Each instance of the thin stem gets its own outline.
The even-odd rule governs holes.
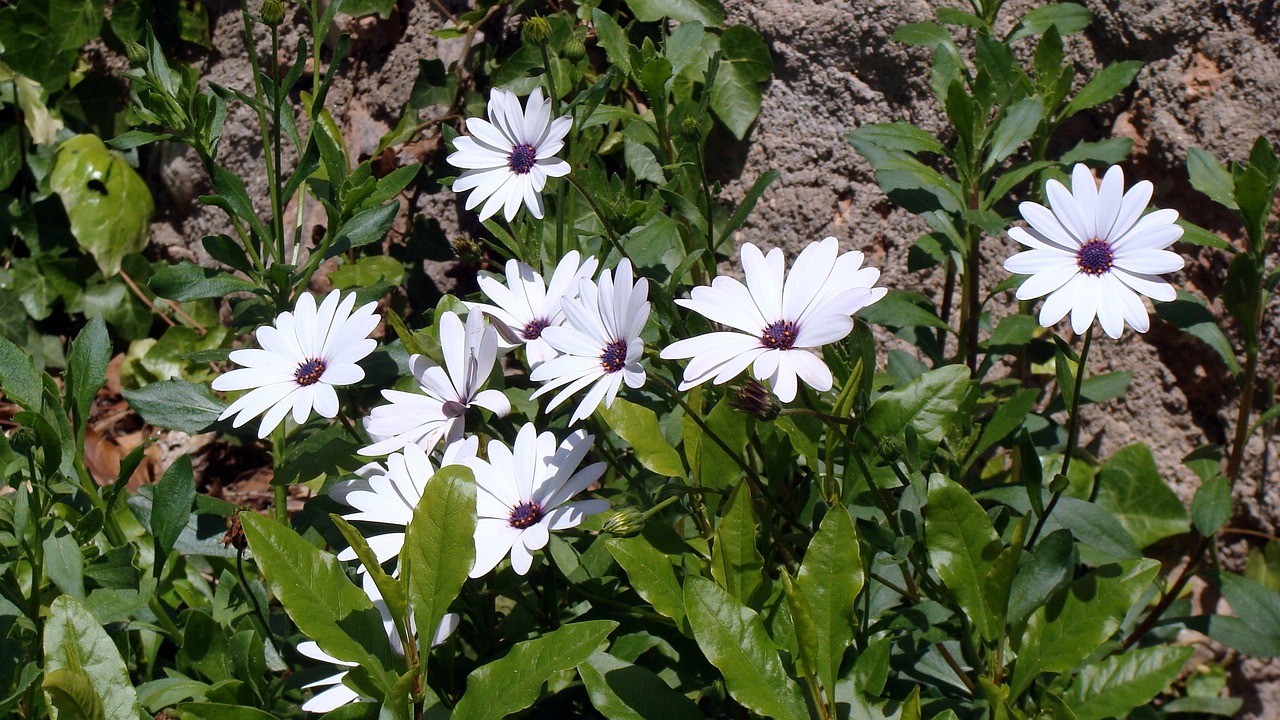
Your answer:
[[[253,23],[246,3],[242,7],[242,14],[247,52],[254,84],[254,109],[258,117],[259,128],[264,152],[263,157],[268,187],[274,216],[279,216],[279,189],[276,176],[278,170],[273,163],[273,155],[270,151],[271,145],[271,126],[268,121],[264,101],[265,96],[253,33]],[[284,263],[283,253],[278,246],[267,238],[263,238],[266,247],[271,250],[275,260]]]
[[[1090,348],[1094,327],[1090,325],[1085,335],[1078,364],[1069,412],[1068,440],[1060,473],[1062,478],[1060,487],[1054,491],[1050,501],[1037,521],[1025,547],[1031,549],[1034,545],[1047,520],[1067,487],[1069,466],[1078,443],[1079,427],[1079,410],[1081,395],[1086,369],[1088,353]]]
[[[620,238],[612,228],[601,209],[590,192],[580,184],[571,172],[565,178],[578,192],[586,201],[605,229],[606,236],[612,245],[622,256],[630,261],[630,256],[622,244]]]
[[[274,156],[275,175],[272,190],[273,215],[272,220],[280,257],[284,258],[285,252],[284,211],[283,204],[287,199],[283,197],[283,173],[281,127],[281,118],[283,99],[280,86],[281,78],[279,59],[279,36],[278,29],[274,24],[271,28],[271,62],[273,70],[272,125],[272,148]]]

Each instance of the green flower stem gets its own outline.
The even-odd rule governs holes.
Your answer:
[[[704,148],[702,142],[695,143],[697,168],[703,193],[706,210],[707,233],[706,237],[707,247],[707,255],[702,264],[709,276],[715,277],[716,272],[716,262],[715,258],[716,244],[714,229],[714,212],[713,195],[707,178]]]
[[[795,529],[807,533],[806,529],[793,520],[773,495],[767,491],[763,478],[759,474],[743,457],[740,453],[734,451],[705,421],[687,402],[676,389],[663,378],[654,373],[653,378],[669,397],[677,402],[685,412],[706,435],[742,469],[753,493],[764,498],[774,512]],[[779,548],[785,552],[782,544],[778,543]]]
[[[253,36],[253,23],[246,3],[242,5],[242,15],[247,52],[254,83],[254,109],[258,117],[261,140],[264,149],[263,158],[273,214],[273,230],[281,219],[280,191],[277,175],[278,169],[273,162],[272,144],[272,133],[264,105],[265,91],[262,83],[256,45]],[[270,249],[275,260],[284,263],[283,238],[278,236],[275,242],[265,238],[265,246]]]
[[[272,482],[273,498],[273,515],[276,520],[287,527],[289,523],[287,507],[287,485],[275,483],[275,476],[282,466],[285,455],[285,442],[286,438],[284,426],[284,421],[271,432],[272,440],[273,478]]]
[[[631,260],[619,237],[610,225],[603,212],[589,191],[581,185],[571,172],[563,178],[571,184],[586,201],[605,229],[606,236],[614,248],[626,259]],[[607,258],[607,254],[602,260],[602,264]]]
[[[273,25],[271,29],[271,65],[273,70],[272,127],[272,148],[274,155],[275,176],[272,191],[273,214],[272,221],[280,256],[285,257],[284,209],[283,205],[287,200],[283,195],[284,174],[282,157],[281,114],[284,101],[280,88],[281,75],[279,61],[279,28]],[[299,249],[295,245],[295,258]]]
[[[1083,382],[1085,377],[1088,353],[1091,345],[1094,328],[1091,324],[1085,335],[1080,354],[1069,411],[1068,439],[1060,473],[1062,486],[1054,491],[1050,501],[1037,521],[1025,547],[1029,549],[1033,548],[1050,514],[1051,514],[1067,486],[1069,476],[1068,472],[1073,455],[1078,443],[1079,427],[1079,409]]]

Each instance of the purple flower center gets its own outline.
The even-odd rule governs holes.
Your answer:
[[[541,332],[551,324],[546,318],[535,318],[527,323],[521,331],[522,338],[527,341],[531,341],[540,338]]]
[[[621,340],[613,340],[606,344],[600,356],[601,365],[606,373],[614,373],[619,371],[625,366],[627,351],[627,343]]]
[[[296,383],[301,386],[309,386],[319,382],[326,369],[326,365],[323,360],[316,358],[312,358],[298,365],[294,374]]]
[[[511,511],[509,517],[509,526],[520,529],[526,529],[538,523],[543,517],[543,511],[540,505],[532,501],[528,501],[517,504]]]
[[[512,172],[518,175],[522,175],[529,172],[536,162],[536,150],[533,146],[526,143],[517,145],[512,148],[508,161],[508,165]]]
[[[1112,268],[1114,261],[1114,253],[1110,244],[1105,240],[1095,238],[1084,244],[1077,252],[1077,264],[1080,271],[1091,276],[1098,276],[1107,272]]]
[[[788,350],[793,347],[797,337],[799,329],[795,323],[788,320],[778,320],[764,328],[761,333],[760,341],[762,346],[771,349]]]

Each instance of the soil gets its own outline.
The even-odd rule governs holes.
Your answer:
[[[724,0],[729,23],[747,23],[763,33],[776,63],[759,120],[742,144],[720,133],[711,150],[728,198],[739,199],[758,175],[773,168],[782,172],[737,238],[794,252],[805,243],[833,234],[884,270],[882,284],[939,294],[938,278],[906,271],[906,252],[925,228],[922,222],[887,202],[870,169],[843,137],[860,124],[904,119],[944,136],[940,111],[927,86],[927,53],[892,42],[891,34],[902,23],[931,19],[936,3],[913,0]],[[1096,16],[1092,26],[1067,42],[1068,54],[1086,67],[1133,58],[1146,63],[1136,82],[1116,100],[1072,119],[1059,152],[1078,140],[1122,136],[1135,140],[1125,175],[1154,181],[1156,206],[1178,208],[1182,216],[1237,243],[1241,228],[1190,188],[1185,169],[1187,148],[1202,147],[1219,158],[1243,158],[1259,134],[1280,142],[1280,3],[1270,0],[1081,0]],[[1088,409],[1083,444],[1103,457],[1135,441],[1148,443],[1165,478],[1188,503],[1200,482],[1179,460],[1197,444],[1224,442],[1239,404],[1239,389],[1210,348],[1153,317],[1151,332],[1093,344],[1091,372],[1130,371],[1134,379],[1126,398]],[[468,3],[402,0],[390,20],[343,21],[357,34],[355,56],[329,95],[356,161],[376,152],[378,141],[398,120],[411,89],[419,58],[457,57],[459,41],[439,41],[428,33],[446,22],[440,6],[459,11]],[[158,154],[155,169],[168,190],[152,239],[168,257],[210,262],[199,246],[200,237],[225,230],[221,212],[194,202],[207,187],[191,154],[177,148]],[[1280,441],[1258,438],[1249,446],[1232,526],[1275,536],[1280,530],[1280,486],[1273,470]],[[243,88],[250,78],[239,11],[226,0],[210,1],[215,50],[206,57],[191,57],[210,81]],[[1243,718],[1280,715],[1280,664],[1250,660],[1233,664],[1233,692],[1246,699]],[[256,125],[242,108],[229,115],[220,159],[248,180],[250,192],[266,198]],[[415,215],[436,221],[447,237],[471,227],[453,193],[435,188],[411,196],[393,233],[408,233]],[[1178,244],[1189,263],[1170,280],[1207,300],[1217,313],[1225,264],[1221,253]],[[1280,366],[1280,304],[1271,299],[1262,373],[1275,382]],[[987,261],[986,288],[1003,278],[999,263],[1015,249],[1005,237],[988,237],[982,245]],[[431,140],[398,150],[398,162],[433,161],[440,146]],[[1256,536],[1227,535],[1227,560],[1239,564]],[[450,264],[428,263],[428,274],[444,291],[454,287]],[[1004,15],[1016,16],[1031,3],[1010,1]],[[490,34],[512,32],[509,24],[485,27]],[[1267,408],[1273,401],[1259,395],[1254,405]],[[292,48],[295,28],[281,45]]]

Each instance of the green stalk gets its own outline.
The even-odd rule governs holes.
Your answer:
[[[1032,549],[1048,518],[1068,485],[1068,472],[1073,455],[1078,443],[1079,427],[1079,409],[1082,387],[1086,370],[1088,352],[1090,348],[1094,328],[1091,324],[1085,335],[1080,355],[1069,411],[1068,440],[1060,473],[1061,479],[1061,487],[1054,491],[1050,501],[1037,521],[1025,547]]]
[[[242,15],[247,52],[254,84],[254,109],[258,117],[260,134],[264,152],[263,157],[273,214],[278,220],[280,212],[280,194],[277,179],[277,168],[273,162],[271,126],[268,121],[264,104],[265,93],[261,79],[260,67],[258,62],[256,44],[253,37],[253,23],[250,16],[247,3],[242,5]],[[284,263],[283,252],[279,244],[263,238],[266,247],[270,249],[276,262]]]
[[[612,228],[603,212],[589,191],[581,185],[571,172],[563,178],[568,181],[586,201],[605,229],[606,235],[613,247],[625,258],[630,260],[630,256],[622,244],[620,238]],[[607,258],[607,254],[602,260],[601,265]]]

